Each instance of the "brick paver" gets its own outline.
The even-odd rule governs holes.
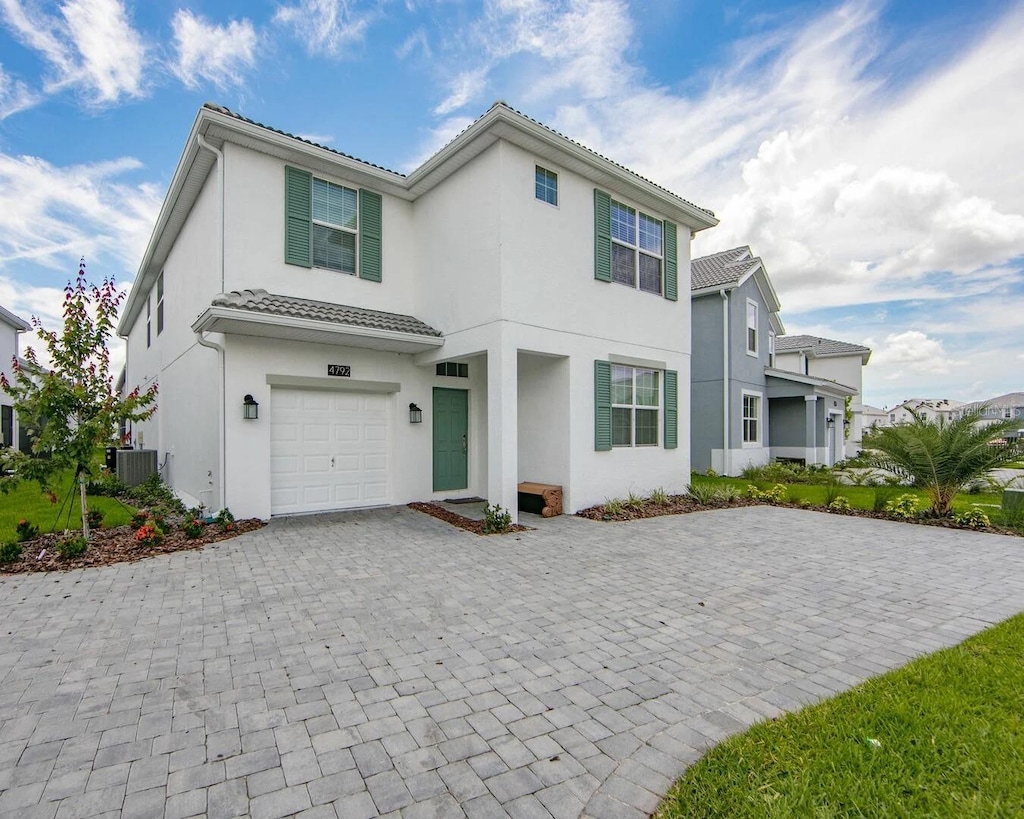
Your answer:
[[[638,817],[649,814],[674,778],[713,744],[759,720],[831,695],[1024,609],[1024,550],[1020,539],[773,508],[748,508],[604,525],[572,518],[539,521],[535,531],[482,539],[405,508],[288,519],[211,548],[95,570],[0,579],[0,816],[279,817],[467,816]]]

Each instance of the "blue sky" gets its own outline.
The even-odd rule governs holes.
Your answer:
[[[1024,111],[1024,3],[1004,0],[909,2],[698,2],[679,0],[489,0],[255,0],[246,3],[97,0],[0,0],[0,305],[54,322],[62,287],[83,254],[93,275],[111,274],[129,286],[196,111],[207,100],[384,166],[409,171],[499,99],[719,214],[722,222],[695,241],[696,256],[748,243],[763,259],[781,297],[786,330],[869,344],[875,352],[865,374],[865,399],[885,407],[912,396],[972,400],[1024,389],[1024,177],[1020,153]]]

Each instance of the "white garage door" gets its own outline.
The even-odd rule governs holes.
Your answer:
[[[381,395],[274,388],[272,392],[271,443],[271,513],[281,514],[361,507],[387,503],[389,468],[388,456],[389,396]]]

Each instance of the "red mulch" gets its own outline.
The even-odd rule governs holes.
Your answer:
[[[123,562],[132,562],[155,556],[181,551],[201,549],[206,545],[227,539],[261,528],[265,523],[258,519],[234,521],[232,529],[225,531],[217,524],[208,524],[199,538],[188,539],[182,531],[176,530],[166,535],[161,543],[154,545],[142,545],[135,541],[136,532],[129,526],[91,530],[88,549],[82,557],[68,560],[61,559],[55,545],[64,538],[64,534],[48,534],[24,543],[22,556],[17,562],[0,565],[0,575],[68,570],[103,566]]]
[[[437,504],[420,502],[408,503],[408,507],[442,520],[454,526],[479,535],[484,535],[483,528],[483,521],[471,519],[457,514]],[[509,531],[514,532],[529,531],[530,527],[517,524],[513,524]]]

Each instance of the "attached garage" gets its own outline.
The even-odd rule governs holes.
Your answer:
[[[353,508],[389,503],[389,446],[392,396],[384,394],[295,389],[274,387],[271,392],[271,513],[275,515]]]

